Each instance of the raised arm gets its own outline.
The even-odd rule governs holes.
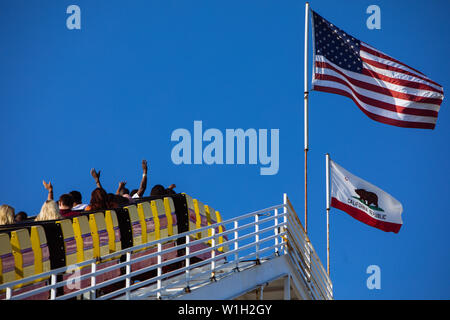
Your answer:
[[[100,181],[100,173],[101,171],[96,172],[94,168],[91,169],[91,174],[95,181],[98,188],[103,189],[101,184]]]
[[[137,194],[140,198],[141,197],[144,195],[147,185],[147,176],[148,168],[147,161],[145,160],[142,161],[143,174],[140,185],[138,192],[137,190]]]
[[[126,181],[121,181],[119,184],[118,189],[116,191],[116,195],[120,195],[120,190],[121,192],[122,188],[124,188],[126,184]]]
[[[53,192],[53,187],[51,183],[51,182],[46,183],[43,179],[43,184],[45,188],[48,192],[48,195],[47,200],[52,200],[54,199]]]

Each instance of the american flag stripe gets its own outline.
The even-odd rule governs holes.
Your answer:
[[[432,129],[436,126],[434,123],[430,123],[414,121],[405,121],[397,120],[374,113],[368,111],[361,106],[355,99],[352,95],[347,92],[347,91],[335,88],[322,86],[318,85],[316,90],[331,93],[333,93],[345,96],[353,100],[360,109],[363,112],[370,118],[376,121],[384,123],[401,127],[411,128],[415,128]]]
[[[321,75],[328,74],[339,76],[345,79],[354,85],[360,88],[372,91],[374,94],[378,93],[390,98],[391,97],[402,99],[409,103],[409,101],[421,102],[421,103],[433,105],[438,105],[441,100],[436,98],[430,98],[426,96],[420,96],[423,95],[431,95],[433,92],[426,92],[423,90],[417,90],[414,88],[410,88],[406,93],[401,91],[404,86],[393,84],[389,82],[385,83],[385,87],[379,86],[380,81],[373,77],[360,74],[350,75],[341,68],[335,66],[319,55],[316,59],[316,68],[322,68],[325,70],[320,70],[316,74],[316,78],[319,79]],[[422,109],[425,107],[420,105],[417,109]],[[429,108],[427,105],[425,108]]]
[[[391,61],[391,62],[396,64],[400,66],[406,70],[409,70],[410,72],[419,74],[431,81],[431,80],[426,77],[423,73],[389,56],[378,50],[363,42],[362,43],[362,47],[363,51],[367,53],[380,58],[386,61],[387,62]],[[439,86],[441,85],[435,84]]]
[[[316,79],[319,80],[335,81],[341,84],[347,85],[351,91],[358,99],[363,100],[372,106],[399,112],[412,114],[416,113],[420,115],[437,117],[437,113],[439,106],[433,99],[412,95],[383,88],[369,84],[365,82],[354,79],[333,69],[328,69],[326,67],[324,73],[317,75]],[[317,80],[315,85],[324,85],[322,81],[320,84]],[[413,105],[412,107],[412,102],[417,102]],[[391,108],[388,104],[392,104]],[[431,108],[427,107],[431,104]]]
[[[378,58],[382,61],[387,64],[391,64],[396,65],[402,69],[404,69],[407,71],[425,76],[423,73],[389,56],[378,50],[363,42],[361,42],[361,51],[371,55]]]
[[[333,69],[329,68],[321,74],[317,74],[316,79],[317,80],[334,81],[344,85],[348,85],[354,94],[360,99],[366,99],[366,103],[378,105],[380,107],[391,109],[391,111],[397,111],[401,113],[416,112],[420,115],[432,116],[437,117],[437,111],[439,110],[439,106],[424,103],[416,104],[415,108],[409,107],[410,102],[402,98],[402,94],[391,91],[379,89],[380,93],[371,90],[372,87],[363,82],[347,77],[341,73]],[[316,80],[316,85],[320,83]],[[389,94],[382,94],[386,92]],[[390,104],[393,107],[389,107]]]
[[[401,127],[433,129],[436,123],[440,106],[443,100],[443,88],[419,71],[395,59],[359,40],[354,38],[332,24],[313,11],[313,36],[315,47],[315,54],[313,82],[313,90],[343,95],[353,100],[358,107],[371,119],[387,124]]]
[[[395,77],[394,79],[407,79],[413,82],[426,85],[433,89],[430,90],[443,94],[442,87],[435,83],[435,82],[420,74],[415,73],[400,66],[378,58],[374,57],[362,50],[361,50],[360,54],[363,62],[370,66],[365,66],[367,67],[377,68],[378,72],[389,75]]]
[[[432,117],[436,118],[438,113],[432,110],[425,110],[410,108],[401,107],[397,104],[389,103],[378,100],[367,96],[356,91],[352,85],[348,86],[348,83],[337,77],[326,75],[320,75],[319,79],[331,82],[335,81],[348,87],[351,91],[350,93],[354,95],[358,100],[368,105],[372,105],[376,104],[379,108],[390,111],[399,113],[419,116],[423,116]],[[395,102],[395,98],[391,100]],[[332,83],[328,84],[332,86]],[[363,91],[362,89],[358,91]]]
[[[379,108],[379,112],[386,110],[392,112],[389,116],[396,118],[399,120],[405,120],[406,115],[411,114],[417,116],[431,117],[433,118],[428,120],[432,122],[436,120],[437,115],[436,111],[412,108],[408,107],[401,107],[394,103],[387,103],[375,98],[373,94],[363,94],[365,93],[362,89],[358,88],[340,77],[334,77],[327,75],[318,76],[319,81],[315,82],[317,86],[329,86],[333,88],[339,88],[344,90],[356,98],[361,106],[367,110],[371,109],[375,111]],[[371,93],[368,89],[365,91]]]
[[[319,90],[318,86],[329,86],[333,88],[339,88],[344,89],[351,94],[361,102],[373,108],[376,108],[393,111],[399,115],[391,115],[402,121],[402,114],[415,113],[421,116],[431,116],[435,119],[437,116],[437,111],[428,108],[424,109],[410,107],[410,103],[404,99],[393,96],[391,96],[374,92],[368,88],[357,87],[358,85],[365,86],[360,83],[354,84],[355,80],[353,79],[350,81],[344,76],[331,70],[327,69],[325,73],[317,75],[315,83],[315,90]],[[400,100],[404,106],[395,102]],[[424,103],[420,103],[420,107],[423,107]]]
[[[410,80],[406,80],[397,78],[391,78],[389,72],[384,72],[384,70],[381,70],[375,67],[371,70],[364,68],[362,74],[368,76],[369,76],[373,78],[380,79],[379,80],[398,85],[402,87],[406,86],[410,88],[417,89],[426,90],[439,93],[435,88],[428,85],[416,82]]]
[[[391,118],[395,120],[401,121],[426,122],[434,124],[436,119],[437,118],[424,114],[414,114],[406,113],[405,110],[401,110],[393,108],[390,108],[386,105],[380,103],[376,108],[371,104],[367,103],[364,97],[364,101],[359,98],[349,86],[345,84],[341,84],[335,81],[320,81],[319,86],[332,88],[333,89],[338,89],[346,92],[345,96],[349,96],[361,108],[369,112],[382,116]],[[400,111],[404,111],[401,114]]]

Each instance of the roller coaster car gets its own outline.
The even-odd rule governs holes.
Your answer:
[[[96,267],[97,271],[125,260],[126,255],[120,255],[108,260],[101,260],[102,256],[108,255],[121,250],[197,229],[222,221],[219,212],[186,194],[176,194],[168,196],[154,196],[141,198],[132,204],[111,210],[91,212],[84,212],[79,216],[61,220],[36,222],[30,221],[19,224],[0,226],[0,284],[12,281],[95,258],[98,262]],[[13,287],[13,296],[48,284],[49,278],[42,278],[31,283]],[[95,277],[97,284],[117,277],[125,272],[124,268],[114,270]],[[62,295],[90,285],[90,279],[82,280],[78,287],[72,288],[68,285],[58,288],[57,295]],[[135,271],[157,263],[157,258],[153,257],[131,264],[131,271]],[[170,241],[162,242],[162,250],[187,243],[186,238],[182,237]],[[157,251],[156,246],[134,251],[130,254],[132,259]],[[185,254],[186,249],[184,248],[162,255],[163,262]],[[97,296],[116,290],[124,285],[123,281],[103,288],[97,292]],[[191,253],[210,247],[213,241],[208,240],[189,247]],[[210,229],[202,232],[194,233],[190,236],[190,242],[213,235]],[[210,258],[212,254],[208,251],[191,258],[191,264]],[[136,276],[131,280],[143,280],[156,276],[156,269]],[[184,260],[163,267],[163,273],[171,271],[184,266]],[[49,299],[49,292],[45,292],[27,299]],[[67,280],[72,273],[68,272],[57,276],[57,281]],[[83,274],[91,271],[89,265],[78,270]],[[219,233],[225,230],[223,226],[217,226],[214,232]],[[226,236],[220,236],[217,240],[220,244],[227,240]],[[215,251],[220,254],[227,250],[226,245]],[[0,295],[1,300],[5,298],[4,290]]]

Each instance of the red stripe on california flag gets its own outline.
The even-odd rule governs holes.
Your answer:
[[[340,83],[344,85],[349,88],[358,99],[367,104],[378,108],[398,113],[419,116],[432,117],[437,118],[438,112],[433,110],[410,108],[412,107],[403,107],[392,104],[375,99],[369,97],[361,94],[348,85],[344,80],[338,77],[333,76],[324,74],[315,74],[316,79],[321,80],[330,81]]]
[[[377,228],[386,232],[391,232],[398,233],[402,225],[394,223],[382,221],[374,218],[369,215],[363,211],[360,210],[354,207],[339,201],[336,198],[332,197],[331,202],[331,206],[337,209],[344,211],[357,220],[366,224],[373,227]]]
[[[363,108],[351,94],[343,90],[335,88],[314,85],[313,90],[320,91],[324,92],[337,94],[345,96],[353,100],[360,110],[366,114],[370,118],[376,121],[383,123],[400,127],[408,128],[431,129],[435,129],[435,124],[433,123],[420,122],[404,121],[381,116],[370,112]]]

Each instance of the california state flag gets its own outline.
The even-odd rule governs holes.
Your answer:
[[[350,173],[336,163],[330,160],[331,206],[347,213],[354,218],[366,224],[387,232],[391,232],[398,233],[402,224],[402,220],[401,216],[403,209],[401,203],[386,192],[375,186]]]

